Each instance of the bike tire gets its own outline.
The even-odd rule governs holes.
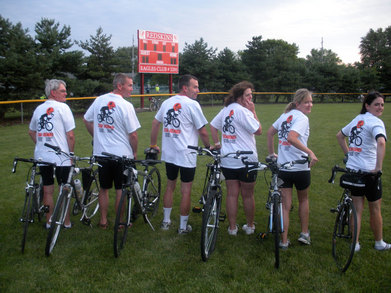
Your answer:
[[[143,191],[144,199],[144,205],[145,211],[144,218],[145,220],[145,216],[151,218],[155,216],[158,210],[159,205],[160,201],[161,189],[161,178],[159,170],[155,167],[150,169],[146,178],[146,183],[144,187],[146,189]]]
[[[27,238],[28,227],[31,222],[32,222],[33,218],[33,208],[32,199],[34,190],[30,187],[28,191],[26,191],[25,202],[21,220],[23,224],[23,235],[21,245],[21,252],[24,253],[26,240]]]
[[[354,254],[356,240],[357,234],[357,219],[356,210],[353,202],[342,204],[337,214],[333,232],[332,243],[332,255],[336,262],[337,266],[341,272],[345,272],[351,264]]]
[[[215,189],[211,189],[208,195],[206,204],[204,205],[204,209],[202,218],[201,237],[201,256],[203,261],[206,262],[214,251],[216,244],[219,225],[219,220],[221,205],[222,198],[220,193]]]
[[[277,196],[274,196],[273,203],[273,226],[274,240],[275,260],[275,268],[279,268],[279,264],[280,262],[279,257],[279,253],[280,233],[281,233],[280,220],[281,215],[280,206],[279,200]]]
[[[37,214],[38,218],[38,221],[41,222],[42,218],[43,218],[46,211],[45,211],[43,203],[44,190],[42,178],[43,177],[39,176],[38,185],[36,186],[38,186],[35,191],[34,198],[34,203],[35,201],[37,205],[35,210]]]
[[[83,214],[84,218],[89,220],[90,219],[96,214],[99,208],[99,191],[100,189],[98,179],[97,181],[98,175],[98,170],[94,170],[92,174],[92,179],[89,186],[88,187],[85,192],[86,192],[83,204],[84,213]]]
[[[128,227],[129,227],[128,223],[130,223],[131,213],[131,190],[127,188],[122,190],[122,194],[118,206],[117,210],[115,223],[114,228],[114,256],[119,257],[121,251],[124,247],[126,240]]]
[[[66,204],[68,192],[67,191],[63,189],[58,198],[52,215],[51,218],[51,222],[47,237],[46,245],[45,250],[45,255],[49,257],[54,248],[57,242],[58,237],[61,229],[63,225],[66,213]]]

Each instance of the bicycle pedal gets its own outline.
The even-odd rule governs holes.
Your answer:
[[[226,218],[226,215],[224,214],[220,214],[219,216],[219,220],[220,222],[224,222]]]
[[[200,213],[204,210],[200,207],[193,207],[192,211],[194,212],[192,213]]]
[[[91,226],[91,220],[87,218],[82,218],[81,221],[84,225]]]
[[[257,238],[260,238],[258,239],[263,240],[267,238],[267,233],[262,232],[260,233],[259,233]]]
[[[330,212],[334,213],[338,212],[338,209],[334,208],[333,208],[329,210],[331,211]]]

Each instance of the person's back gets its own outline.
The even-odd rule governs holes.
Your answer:
[[[199,103],[185,96],[177,95],[166,100],[162,105],[156,116],[158,120],[163,122],[162,151],[162,160],[168,162],[185,167],[194,167],[196,158],[187,147],[189,145],[198,145],[198,129],[202,128],[206,123]]]
[[[133,156],[133,151],[129,143],[128,134],[139,127],[138,121],[134,114],[135,112],[133,105],[117,94],[109,93],[97,98],[91,107],[91,112],[86,112],[86,117],[101,120],[100,122],[94,124],[94,148],[93,153],[97,156],[101,156],[102,152],[109,152],[119,156],[125,155],[132,158]],[[103,107],[108,109],[103,118],[102,111]],[[101,114],[101,119],[96,118]]]

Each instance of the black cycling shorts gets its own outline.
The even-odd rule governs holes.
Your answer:
[[[53,171],[54,167],[52,166],[40,166],[39,168],[41,173],[42,181],[44,186],[53,185],[54,183],[54,173]],[[64,185],[67,181],[71,167],[69,166],[60,166],[55,168],[55,174],[57,181],[59,185],[64,183]]]
[[[364,196],[364,194],[368,201],[369,202],[374,202],[382,198],[382,183],[381,178],[377,178],[377,176],[375,175],[367,175],[369,176],[364,176],[363,179],[365,183],[365,188],[361,189],[353,190],[351,190],[351,195],[354,196]]]
[[[226,180],[240,180],[238,181],[244,182],[251,183],[256,181],[257,176],[257,172],[258,171],[254,170],[250,172],[246,172],[249,170],[246,168],[242,168],[236,169],[226,168],[222,167],[221,169]]]
[[[307,171],[279,171],[278,177],[284,182],[281,186],[281,188],[293,188],[293,184],[297,188],[295,189],[300,191],[304,190],[310,186],[311,180],[311,175],[309,170]]]
[[[120,162],[102,157],[96,157],[97,162],[100,164],[99,169],[99,179],[100,187],[104,189],[111,189],[114,181],[114,186],[116,190],[122,189],[123,179],[124,179],[123,170],[121,162]]]
[[[165,162],[166,172],[166,174],[168,179],[173,181],[177,179],[178,175],[179,171],[180,173],[180,177],[181,181],[186,183],[191,182],[194,180],[196,168],[190,168],[178,166],[174,164]]]

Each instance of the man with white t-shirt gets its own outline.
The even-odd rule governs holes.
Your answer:
[[[198,145],[199,135],[204,145],[209,148],[209,136],[205,127],[207,121],[203,114],[199,103],[195,100],[199,91],[198,82],[197,78],[191,75],[184,75],[178,80],[179,94],[172,97],[163,102],[152,123],[151,139],[151,143],[150,147],[160,150],[157,144],[157,138],[161,123],[163,123],[162,144],[162,154],[161,159],[165,161],[167,178],[167,185],[163,200],[163,210],[164,216],[161,228],[167,231],[172,223],[170,218],[173,202],[173,195],[176,185],[178,173],[180,173],[182,197],[180,207],[180,226],[178,230],[178,234],[185,234],[191,231],[191,226],[187,224],[190,210],[191,200],[191,191],[192,183],[194,179],[197,157],[188,147],[188,145]]]
[[[58,184],[66,183],[70,169],[71,161],[63,155],[57,155],[44,145],[46,143],[60,147],[64,152],[69,153],[74,151],[75,138],[74,133],[75,123],[73,115],[68,105],[65,104],[67,92],[65,81],[53,79],[46,81],[45,93],[48,98],[44,103],[38,106],[35,110],[29,126],[29,134],[35,144],[34,158],[48,162],[55,163],[57,167],[55,172]],[[40,166],[40,170],[44,187],[44,193],[43,204],[49,207],[49,211],[46,215],[46,229],[50,228],[50,218],[53,211],[54,203],[53,204],[54,183],[53,174],[54,170],[52,166]],[[69,213],[64,222],[65,228],[71,228]]]
[[[138,136],[136,130],[141,127],[136,114],[133,105],[124,99],[131,96],[133,88],[133,81],[127,74],[119,73],[115,75],[113,82],[113,91],[104,95],[98,97],[89,108],[84,116],[84,122],[88,131],[93,137],[93,153],[97,158],[101,166],[99,169],[100,193],[99,192],[100,218],[99,227],[103,229],[108,229],[107,215],[109,200],[109,190],[114,185],[116,192],[115,210],[116,210],[121,196],[122,184],[122,169],[120,163],[101,159],[103,152],[111,153],[121,157],[125,156],[131,159],[136,159],[137,155]]]

